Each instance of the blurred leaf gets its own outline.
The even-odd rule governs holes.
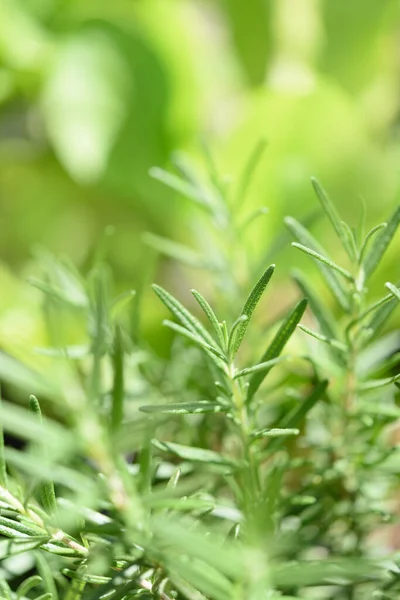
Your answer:
[[[216,357],[221,361],[225,361],[224,355],[216,347],[206,343],[202,338],[197,335],[192,333],[188,330],[173,322],[164,319],[163,324],[185,337],[189,339],[199,346],[208,353]],[[217,366],[221,365],[217,362]]]
[[[212,270],[216,268],[216,265],[208,261],[200,254],[189,247],[172,241],[166,238],[152,234],[146,233],[143,238],[146,244],[162,254],[192,268],[204,269],[208,269]]]
[[[328,217],[338,237],[347,253],[351,258],[355,258],[354,245],[349,242],[348,230],[348,226],[342,222],[338,214],[335,206],[331,201],[329,197],[316,178],[312,177],[311,181],[314,189],[323,209]]]
[[[189,199],[209,211],[212,210],[209,203],[207,196],[202,189],[194,185],[185,181],[178,177],[158,167],[152,167],[149,172],[152,177],[160,181],[175,191]]]
[[[214,413],[228,410],[228,407],[222,405],[217,403],[205,401],[200,401],[196,402],[188,402],[141,406],[139,409],[143,412],[152,413],[177,414],[191,414]]]
[[[152,440],[153,445],[158,449],[164,452],[169,452],[184,460],[204,463],[208,464],[227,465],[231,466],[235,465],[234,461],[208,449],[198,448],[183,445],[170,442],[162,442],[158,440]]]
[[[335,348],[343,353],[347,353],[347,346],[337,340],[329,338],[323,335],[317,333],[306,327],[302,325],[297,325],[301,330],[310,336],[314,338]]]
[[[361,384],[358,389],[365,392],[368,391],[381,388],[389,385],[396,382],[396,381],[400,380],[400,374],[398,374],[392,377],[391,377],[368,381]]]
[[[18,600],[22,597],[27,595],[31,589],[42,583],[42,579],[40,576],[34,575],[24,580],[24,582],[20,584],[17,590],[17,600]]]
[[[387,248],[391,242],[395,234],[400,223],[400,206],[398,206],[389,220],[388,220],[387,225],[373,240],[370,246],[364,262],[365,275],[367,279],[371,276],[380,262]]]
[[[325,380],[317,383],[308,396],[304,399],[303,399],[298,407],[295,406],[289,414],[283,418],[281,422],[279,422],[279,426],[285,429],[297,428],[301,423],[308,413],[323,396],[328,386],[329,382]],[[277,438],[270,443],[268,447],[268,452],[275,452],[280,447],[283,442],[284,438]]]
[[[291,436],[299,434],[299,429],[295,428],[274,428],[270,429],[264,429],[254,432],[251,437],[255,439],[272,437]]]
[[[349,281],[354,281],[354,279],[350,272],[344,269],[326,257],[303,245],[292,241],[292,246],[311,256],[313,258],[321,262],[326,265],[331,269],[335,270]]]
[[[325,263],[317,260],[315,256],[315,261],[333,295],[335,296],[339,303],[345,310],[349,310],[349,303],[347,295],[340,281],[335,274]],[[290,217],[285,217],[285,223],[294,236],[297,238],[302,245],[311,249],[321,256],[326,255],[326,253],[322,247],[304,227],[294,219]]]
[[[291,312],[287,315],[271,343],[262,357],[260,362],[263,363],[278,357],[295,330],[307,307],[307,300],[303,299],[297,304]],[[247,401],[249,403],[269,371],[267,370],[260,373],[254,373],[250,381],[247,396]]]
[[[251,0],[245,5],[239,0],[224,0],[223,5],[230,26],[235,47],[250,84],[253,86],[261,85],[264,81],[271,48],[271,38],[272,6],[261,0]]]

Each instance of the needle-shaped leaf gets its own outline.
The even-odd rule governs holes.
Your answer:
[[[234,346],[236,338],[237,330],[248,321],[248,315],[241,314],[233,323],[229,333],[228,346],[228,353],[230,357],[234,357],[235,352],[234,351]]]
[[[325,336],[313,331],[307,327],[302,325],[298,325],[299,328],[307,334],[316,339],[322,342],[334,347],[339,350],[345,353],[347,349],[346,345],[342,343],[335,339],[329,338]]]
[[[307,300],[303,298],[286,317],[260,361],[262,363],[269,361],[279,356],[288,341],[295,330],[307,307]],[[247,401],[249,403],[269,371],[269,369],[253,374],[250,380],[247,397]]]
[[[398,374],[392,377],[391,377],[368,381],[363,383],[358,387],[359,391],[369,391],[387,386],[400,380],[400,374]]]
[[[380,224],[379,224],[371,229],[367,234],[364,240],[360,250],[359,262],[362,263],[363,260],[367,249],[374,236],[383,229],[387,227],[387,223],[385,222]]]
[[[110,308],[110,315],[111,319],[115,321],[123,310],[128,306],[136,294],[135,290],[129,290],[122,293],[115,298],[112,302]]]
[[[270,265],[265,271],[251,291],[245,303],[240,316],[247,317],[237,326],[230,343],[231,356],[233,357],[236,353],[243,339],[250,320],[255,309],[263,293],[273,274],[276,265]]]
[[[203,401],[196,402],[189,402],[175,403],[152,405],[147,405],[139,407],[140,411],[148,413],[177,414],[192,414],[215,413],[227,411],[229,407],[220,404],[215,402]]]
[[[366,331],[370,332],[368,335],[368,339],[375,335],[379,332],[386,322],[390,317],[392,313],[397,306],[399,301],[394,295],[391,300],[384,303],[379,307],[374,310],[374,313],[371,318],[366,324],[365,327]]]
[[[350,309],[350,305],[348,295],[336,273],[323,262],[316,260],[314,261],[319,269],[332,293],[344,310],[349,311]],[[284,221],[287,226],[294,236],[303,245],[313,250],[318,254],[326,256],[326,253],[324,249],[315,239],[304,226],[294,219],[290,217],[286,217]]]
[[[268,361],[257,364],[251,367],[245,368],[239,371],[234,375],[234,380],[239,378],[268,370],[268,371],[274,366],[280,362],[287,360],[288,356],[282,357],[277,357]]]
[[[13,556],[20,553],[29,552],[40,546],[48,540],[50,536],[23,536],[19,538],[8,539],[0,541],[0,560]]]
[[[48,592],[45,593],[37,597],[35,600],[53,600],[53,596],[52,593]]]
[[[0,486],[7,487],[7,479],[8,481],[7,473],[5,456],[4,451],[4,436],[2,422],[2,406],[1,385],[0,387]]]
[[[226,360],[222,352],[215,347],[208,344],[200,337],[192,333],[188,330],[175,323],[168,320],[164,320],[163,324],[185,337],[189,339],[206,351],[207,353],[212,355],[216,357],[222,361]],[[217,366],[221,366],[218,361]]]
[[[348,280],[352,282],[354,281],[354,279],[350,272],[336,264],[330,259],[322,255],[308,247],[296,242],[292,242],[292,246],[311,256],[313,258],[323,263],[332,269],[336,271]]]
[[[19,537],[41,535],[45,535],[48,533],[44,530],[38,531],[37,525],[33,524],[33,527],[30,527],[20,522],[6,517],[0,516],[0,527],[3,531],[3,535],[10,537]],[[9,533],[4,533],[7,531]]]
[[[249,225],[253,223],[258,217],[262,216],[267,215],[269,211],[267,207],[260,207],[254,211],[250,214],[245,219],[241,225],[241,230],[243,231],[249,227]]]
[[[175,260],[187,266],[194,268],[211,270],[215,269],[215,265],[205,260],[203,256],[188,246],[178,243],[166,238],[150,233],[145,233],[143,237],[144,242],[158,252]]]
[[[216,452],[206,449],[183,445],[170,442],[164,442],[153,439],[152,444],[158,449],[165,452],[169,452],[184,460],[204,463],[208,464],[227,465],[235,466],[235,462],[228,458]]]
[[[37,564],[37,568],[39,573],[42,578],[44,587],[50,595],[51,600],[58,600],[59,597],[56,585],[53,577],[52,570],[47,560],[43,557],[42,553],[38,551],[39,552],[35,552],[35,559]]]
[[[363,311],[359,316],[357,320],[357,321],[361,321],[362,320],[367,316],[375,312],[380,309],[383,305],[387,304],[393,297],[393,295],[392,294],[388,294],[374,303],[372,304]],[[400,300],[400,293],[398,299]],[[387,283],[385,287],[388,287]]]
[[[235,203],[238,205],[244,201],[247,191],[252,179],[254,173],[260,161],[265,150],[267,143],[265,139],[260,139],[254,148],[243,171],[241,178],[238,185]]]
[[[53,299],[60,301],[66,304],[78,307],[86,307],[86,302],[84,303],[76,301],[66,294],[63,289],[39,280],[33,277],[29,277],[27,280],[29,284],[46,294]]]
[[[54,487],[53,483],[50,481],[46,481],[40,484],[40,490],[41,500],[44,508],[50,515],[57,513],[57,505]],[[38,418],[41,423],[42,419],[42,415],[39,403],[35,396],[31,395],[30,398],[29,407],[32,413],[34,413]]]
[[[216,335],[221,348],[223,348],[225,343],[224,339],[219,322],[212,308],[206,299],[196,290],[192,289],[191,291],[194,297],[204,312],[213,328]]]
[[[209,211],[211,210],[210,205],[203,191],[196,186],[184,180],[179,177],[164,170],[158,167],[152,167],[149,171],[150,176],[166,185],[166,186],[170,188],[194,202],[196,204]]]
[[[343,236],[347,241],[348,250],[347,251],[350,258],[355,263],[358,259],[358,251],[354,232],[345,221],[341,221],[341,225],[343,233]]]
[[[328,338],[337,340],[338,334],[335,318],[319,297],[317,293],[315,293],[311,286],[299,271],[294,271],[292,275],[302,294],[307,298],[309,306],[319,325],[322,334]],[[330,351],[337,361],[345,365],[342,353],[339,352],[331,347]]]
[[[17,596],[17,600],[20,600],[20,598],[27,596],[30,590],[42,583],[42,578],[38,575],[34,575],[29,577],[22,582],[18,587],[16,592]]]
[[[287,429],[297,428],[302,422],[308,413],[321,398],[324,394],[328,386],[328,380],[324,380],[319,382],[318,382],[308,396],[301,402],[299,406],[294,408],[280,424],[281,428]],[[275,451],[280,447],[284,440],[284,438],[279,438],[274,440],[269,444],[268,451]]]
[[[389,282],[388,281],[385,285],[387,289],[392,293],[390,294],[396,298],[396,299],[400,301],[400,289],[398,288],[394,285]]]
[[[311,181],[314,189],[323,209],[327,215],[335,231],[348,255],[353,259],[355,257],[353,244],[349,238],[347,228],[349,226],[343,227],[343,223],[340,218],[333,203],[332,202],[329,197],[316,178],[312,177]]]
[[[253,432],[251,435],[252,438],[255,439],[271,437],[291,436],[299,434],[299,429],[295,428],[269,428],[271,429],[265,428],[267,429],[263,429]]]
[[[0,591],[2,600],[12,600],[12,591],[6,580],[2,577],[0,580]]]
[[[115,328],[112,356],[113,376],[112,394],[111,415],[111,427],[114,433],[118,431],[123,418],[124,388],[124,356],[122,334],[121,328],[117,325]]]
[[[366,280],[370,277],[380,262],[385,252],[392,240],[400,223],[400,206],[398,206],[389,220],[388,220],[387,225],[374,239],[365,258],[364,265]]]
[[[200,337],[209,344],[212,345],[216,342],[213,338],[198,320],[175,298],[160,286],[153,283],[152,288],[164,304],[176,317],[181,323],[185,327],[194,334]]]

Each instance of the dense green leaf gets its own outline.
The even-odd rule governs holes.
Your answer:
[[[0,516],[0,526],[4,527],[11,531],[14,531],[25,536],[35,536],[40,535],[44,536],[47,532],[42,528],[38,527],[37,523],[32,522],[28,521],[30,525],[25,525],[25,524],[13,519],[10,519],[6,517]],[[19,537],[17,534],[15,537]]]

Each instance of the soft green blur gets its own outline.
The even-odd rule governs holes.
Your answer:
[[[107,225],[114,225],[115,233],[107,242],[109,258],[120,286],[137,287],[139,280],[173,278],[174,263],[163,260],[154,267],[154,253],[143,244],[142,234],[148,231],[191,244],[187,223],[197,217],[190,204],[150,178],[147,170],[155,164],[169,169],[169,156],[183,150],[202,168],[201,139],[206,139],[220,171],[234,182],[256,142],[263,137],[269,142],[247,196],[248,211],[264,204],[271,211],[253,231],[262,254],[283,228],[282,219],[288,213],[301,218],[313,212],[317,206],[308,178],[316,174],[336,202],[344,218],[357,221],[361,195],[369,207],[369,222],[374,224],[391,212],[399,185],[399,157],[400,74],[398,56],[400,3],[393,0],[112,0],[0,0],[0,271],[2,294],[0,301],[0,346],[41,337],[40,326],[31,314],[39,298],[22,280],[33,269],[32,258],[36,246],[44,246],[57,255],[67,254],[80,268],[88,264]],[[291,255],[286,249],[274,257],[284,277]],[[396,243],[385,262],[388,274],[396,271]],[[382,272],[376,284],[379,291],[387,273]],[[199,276],[187,274],[187,287]],[[315,228],[327,228],[322,218]]]

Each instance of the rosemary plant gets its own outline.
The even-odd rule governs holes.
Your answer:
[[[400,298],[400,289],[390,282],[385,297],[369,305],[366,285],[394,235],[400,219],[399,208],[388,222],[364,234],[362,226],[356,232],[341,221],[324,191],[314,182],[317,194],[350,260],[344,267],[332,261],[303,225],[290,218],[286,223],[298,241],[294,245],[317,263],[343,314],[339,318],[330,311],[301,273],[294,274],[302,296],[285,315],[265,328],[253,326],[273,279],[274,265],[266,266],[251,289],[259,263],[248,254],[239,259],[243,231],[259,213],[243,217],[239,210],[262,148],[258,145],[236,189],[228,189],[208,154],[210,179],[206,185],[180,156],[178,163],[179,177],[156,168],[152,174],[196,203],[208,217],[203,226],[212,232],[213,248],[206,255],[166,239],[148,235],[146,241],[161,252],[208,272],[215,282],[212,302],[195,289],[188,307],[158,284],[152,287],[173,318],[164,322],[174,338],[166,360],[130,328],[139,306],[132,291],[116,297],[108,268],[99,259],[85,278],[70,265],[43,253],[44,278],[30,281],[42,291],[50,346],[36,350],[42,368],[35,370],[2,353],[0,373],[4,382],[1,427],[21,442],[22,450],[5,445],[0,434],[0,595],[6,600],[127,600],[153,598],[165,600],[273,600],[397,598],[400,590],[399,559],[395,546],[386,548],[386,531],[394,532],[398,452],[391,440],[391,427],[400,414],[396,401],[397,338],[377,338]],[[296,351],[301,341],[300,327],[313,343],[306,354]],[[20,407],[13,402],[17,388],[25,393]],[[308,322],[307,303],[316,321]],[[251,288],[244,302],[243,288]]]

